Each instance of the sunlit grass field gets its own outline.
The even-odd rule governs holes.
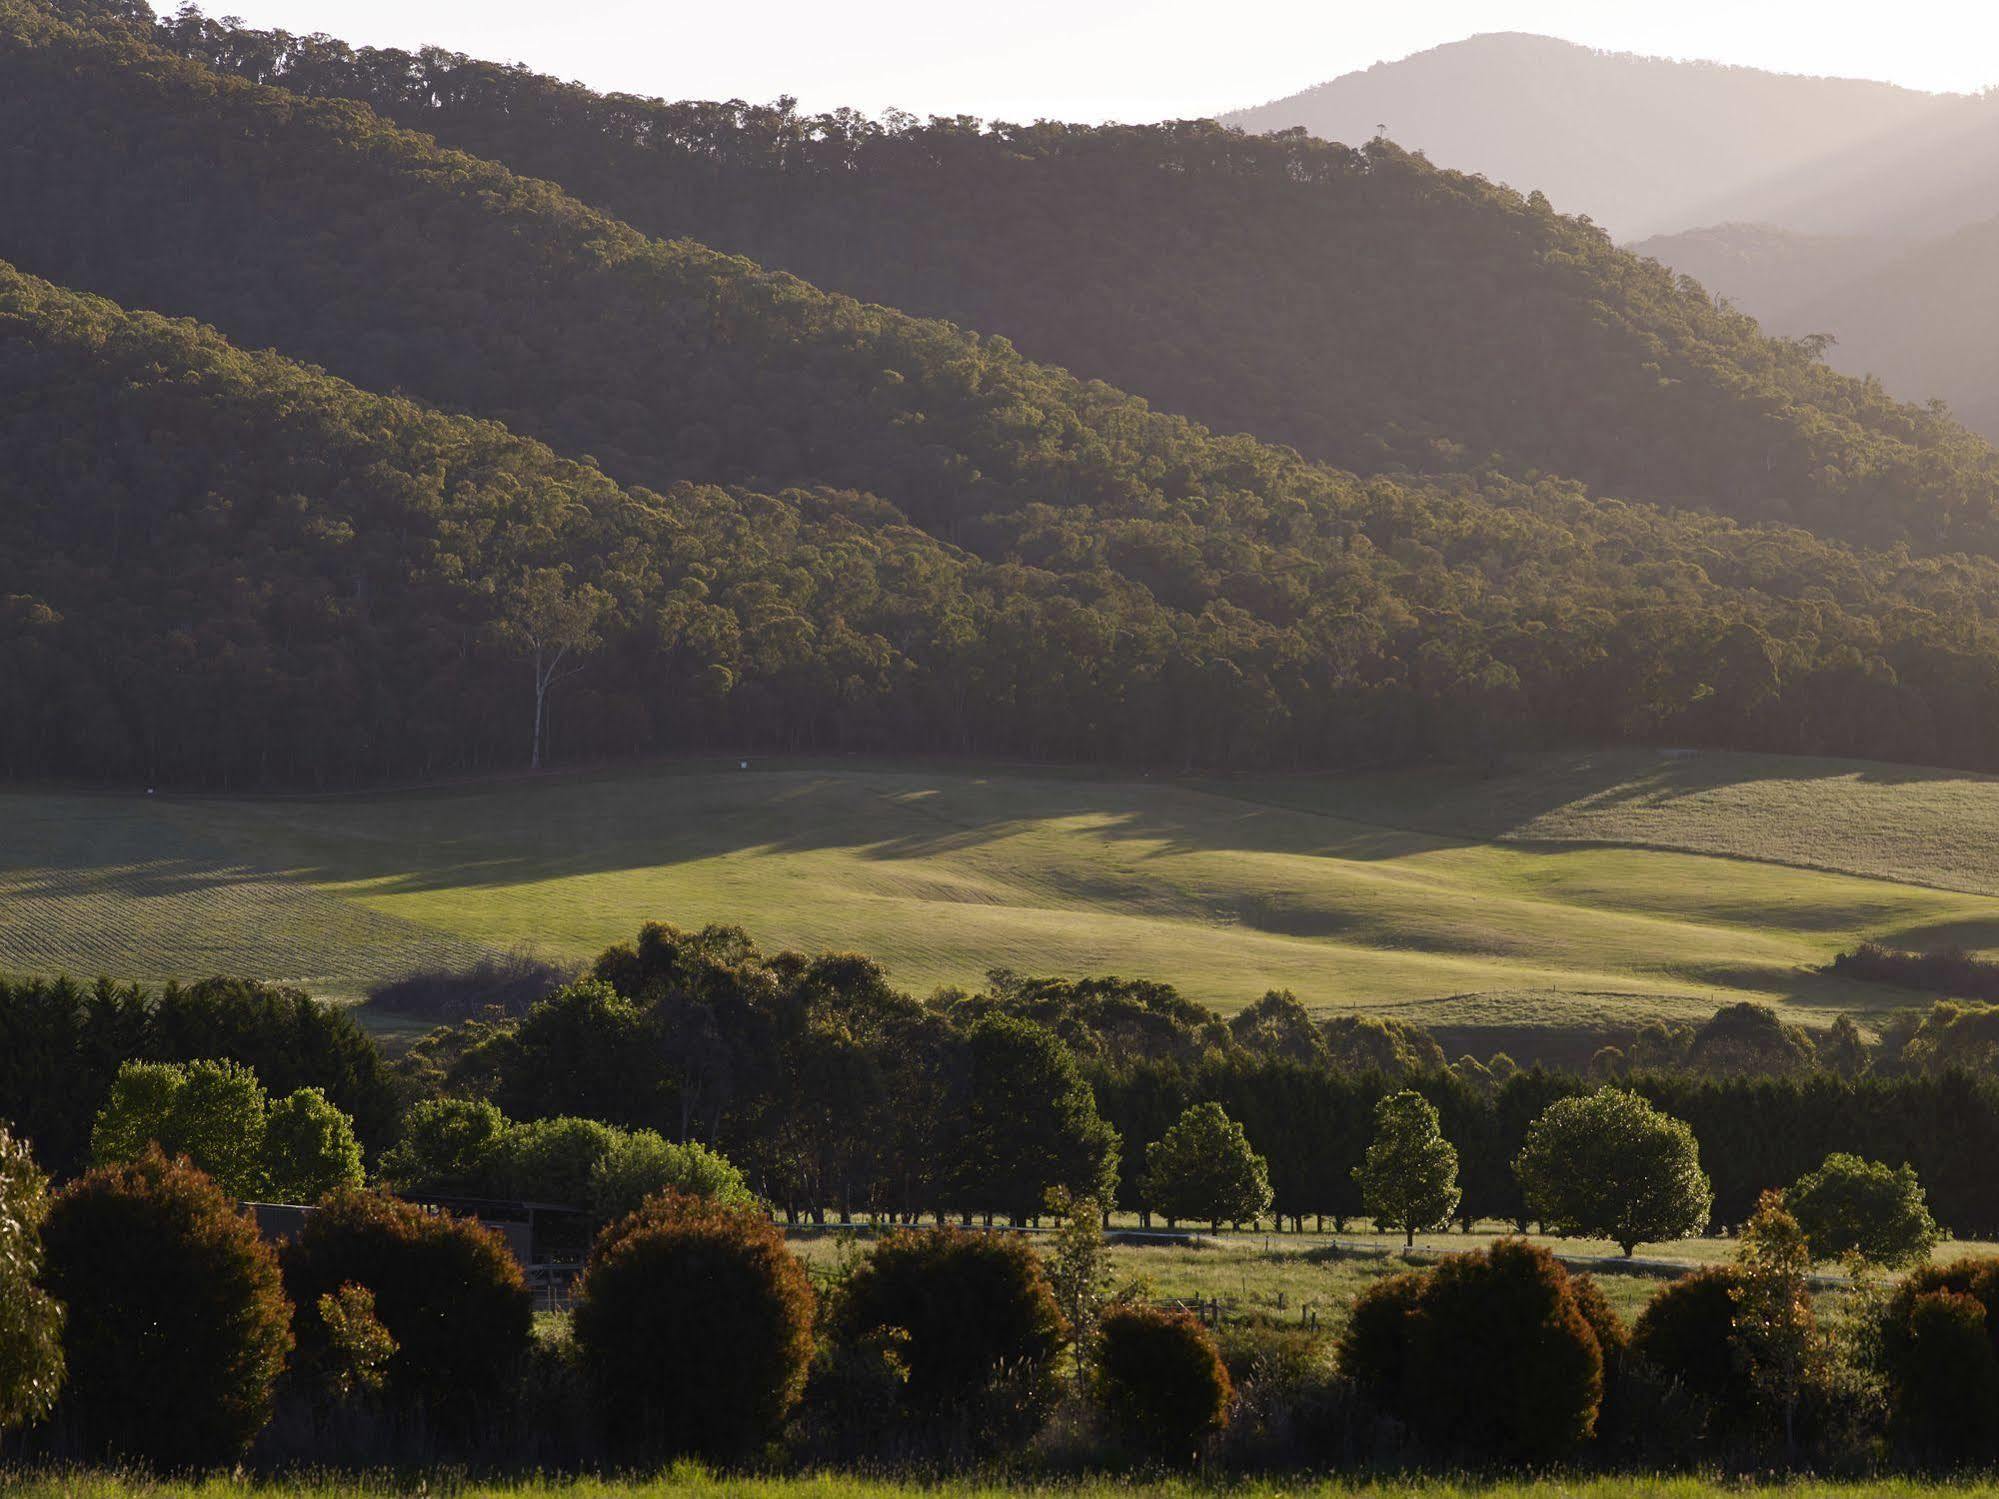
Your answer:
[[[1440,1255],[1482,1248],[1513,1233],[1509,1225],[1482,1222],[1470,1235],[1455,1231],[1417,1235],[1413,1253],[1405,1256],[1401,1235],[1372,1233],[1362,1223],[1342,1234],[1191,1233],[1188,1241],[1114,1242],[1108,1251],[1115,1281],[1121,1285],[1140,1286],[1153,1298],[1215,1305],[1227,1322],[1282,1326],[1307,1322],[1332,1335],[1344,1325],[1354,1297],[1383,1277],[1435,1261]],[[1731,1262],[1738,1247],[1733,1238],[1696,1238],[1640,1247],[1632,1263],[1623,1263],[1618,1245],[1605,1241],[1528,1234],[1528,1241],[1547,1247],[1573,1268],[1593,1274],[1620,1315],[1630,1324],[1665,1283],[1689,1270]],[[792,1231],[787,1241],[817,1281],[828,1284],[871,1243],[873,1229]],[[1827,1265],[1820,1288],[1822,1315],[1837,1316],[1848,1285],[1838,1266]],[[1999,1254],[1999,1244],[1952,1240],[1936,1246],[1933,1259],[1942,1264],[1964,1256]]]
[[[1810,1022],[1907,1003],[1910,995],[1835,980],[1814,970],[1854,940],[1999,944],[1999,780],[1836,763],[1626,754],[1529,760],[1494,778],[1439,771],[1368,777],[1175,781],[876,763],[718,762],[430,791],[315,798],[0,796],[0,971],[108,972],[155,981],[225,970],[302,980],[326,994],[357,994],[382,975],[522,942],[579,961],[650,920],[743,923],[767,946],[869,951],[909,990],[978,982],[986,969],[1155,976],[1226,1010],[1285,986],[1316,1007],[1372,1009],[1431,1024],[1587,1028],[1657,1016],[1693,1018],[1742,996],[1780,1003]]]

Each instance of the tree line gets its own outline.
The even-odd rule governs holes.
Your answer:
[[[360,387],[9,275],[5,439],[30,503],[12,522],[0,633],[23,664],[0,728],[0,770],[172,783],[328,785],[700,748],[924,750],[1135,764],[1305,766],[1582,739],[1694,742],[1987,765],[1991,754],[1993,563],[1967,554],[1861,553],[1808,535],[1595,498],[1572,480],[1473,465],[1454,475],[1349,474],[1245,437],[1222,437],[979,336],[836,296],[686,241],[655,241],[555,190],[392,125],[362,106],[254,84],[160,49],[151,32],[5,0],[0,112],[39,147],[0,162],[11,204],[0,247],[26,271],[216,325],[232,341],[315,362]],[[570,461],[369,389],[488,419],[575,456]]]
[[[1848,1022],[1815,1037],[1757,1005],[1730,1006],[1701,1026],[1646,1025],[1600,1053],[1586,1074],[1520,1066],[1504,1055],[1450,1062],[1432,1037],[1406,1024],[1363,1015],[1313,1016],[1295,996],[1277,992],[1225,1019],[1157,981],[1032,979],[996,972],[983,990],[909,997],[859,954],[763,954],[740,929],[651,926],[518,1015],[494,1010],[429,1034],[391,1068],[346,1012],[279,988],[219,980],[151,997],[130,986],[39,981],[0,986],[0,1110],[61,1176],[84,1167],[103,1105],[126,1063],[239,1062],[276,1098],[311,1087],[352,1118],[374,1172],[410,1190],[592,1203],[608,1192],[601,1175],[668,1169],[669,1148],[701,1146],[730,1160],[746,1185],[790,1221],[1034,1218],[1051,1187],[1144,1214],[1163,1213],[1153,1152],[1191,1112],[1212,1104],[1258,1158],[1269,1198],[1244,1216],[1293,1230],[1372,1217],[1359,1182],[1382,1098],[1413,1090],[1436,1113],[1457,1159],[1455,1221],[1538,1221],[1515,1168],[1533,1122],[1554,1104],[1614,1084],[1689,1126],[1713,1191],[1705,1228],[1746,1222],[1762,1191],[1797,1181],[1836,1152],[1917,1170],[1942,1221],[1962,1235],[1999,1233],[1999,1191],[1981,1165],[1999,1142],[1999,1096],[1983,1007],[1944,1002],[1871,1040]]]

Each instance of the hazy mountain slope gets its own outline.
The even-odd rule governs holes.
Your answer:
[[[1629,246],[1634,254],[1660,261],[1676,273],[1696,278],[1709,293],[1726,298],[1772,333],[1793,336],[1832,330],[1808,326],[1808,311],[1854,278],[1895,256],[1895,246],[1867,237],[1809,234],[1764,223],[1728,223],[1645,239]],[[1897,391],[1904,396],[1919,396],[1921,392]]]
[[[1890,389],[1909,395],[1931,395],[1948,402],[1958,417],[1977,430],[1999,437],[1999,218],[1968,226],[1914,248],[1871,271],[1802,302],[1794,316],[1836,331],[1840,343],[1831,355],[1843,368],[1878,375]]]
[[[1999,215],[1999,95],[1987,93],[1917,114],[1882,135],[1829,150],[1814,160],[1764,178],[1722,190],[1689,207],[1681,226],[1752,220],[1812,234],[1876,237],[1909,246]]]
[[[308,95],[352,95],[465,149],[551,179],[653,233],[691,235],[855,295],[1006,335],[1030,354],[1118,384],[1223,429],[1242,428],[1364,472],[1404,465],[1433,472],[1499,463],[1516,473],[1553,471],[1617,493],[1801,523],[1870,541],[1987,547],[1995,454],[1960,430],[1833,374],[1800,348],[1775,342],[1543,204],[1431,166],[1382,142],[1357,152],[1300,138],[1251,139],[1204,124],[1096,130],[1047,125],[982,132],[965,121],[886,125],[772,109],[607,98],[528,73],[441,53],[354,52],[333,40],[231,30],[192,16],[164,29],[180,50]]]
[[[1908,400],[1942,400],[1958,420],[1989,438],[1999,438],[1999,265],[1999,218],[1964,227],[1912,247],[1891,239],[1809,235],[1764,225],[1729,225],[1647,240],[1631,247],[1731,300],[1771,329],[1794,337],[1823,332],[1833,340],[1825,352],[1829,363],[1854,376],[1875,376],[1894,394]]]
[[[1226,122],[1256,132],[1302,127],[1322,139],[1355,142],[1380,131],[1445,166],[1544,191],[1562,211],[1589,215],[1620,237],[1635,237],[1733,218],[1770,218],[1762,212],[1713,213],[1703,206],[1881,135],[1959,111],[1964,101],[1866,81],[1781,75],[1748,68],[1599,52],[1546,36],[1488,33],[1342,76],[1297,95],[1226,115]]]

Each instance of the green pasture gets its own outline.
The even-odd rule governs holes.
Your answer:
[[[1588,1029],[1655,1016],[1692,1018],[1744,996],[1780,1004],[1810,1023],[1907,1004],[1914,996],[1830,979],[1816,969],[1858,939],[1999,946],[1999,780],[1855,764],[1632,753],[1531,759],[1494,777],[1435,771],[1373,776],[1182,781],[869,762],[714,762],[426,791],[311,798],[214,798],[0,794],[0,970],[165,979],[225,970],[298,980],[328,994],[356,995],[382,976],[520,943],[578,961],[652,920],[742,923],[767,946],[868,951],[911,991],[978,982],[986,969],[1155,976],[1224,1009],[1286,986],[1316,1007],[1378,1010],[1432,1025]]]

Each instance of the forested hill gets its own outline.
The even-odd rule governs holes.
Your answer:
[[[1365,513],[1344,564],[1294,548],[1266,560],[1332,596],[1282,626],[1229,604],[1188,615],[1099,567],[1062,574],[980,561],[923,535],[878,501],[820,491],[773,497],[692,485],[633,491],[498,427],[368,393],[272,354],[238,351],[213,331],[60,289],[0,264],[0,724],[0,773],[178,785],[339,784],[518,768],[525,758],[532,708],[530,637],[568,603],[588,606],[581,673],[556,691],[554,744],[566,759],[716,747],[952,751],[1185,764],[1311,764],[1541,736],[1651,734],[1898,750],[1913,757],[1988,756],[1999,566],[1864,565],[1795,533],[1762,535],[1549,495],[1512,513],[1383,493]],[[1776,585],[1823,596],[1801,607],[1765,595]]]
[[[724,744],[795,749],[931,750],[1182,765],[1323,765],[1540,739],[1661,738],[1990,766],[1997,736],[1999,562],[1856,553],[1806,535],[1594,499],[1565,481],[1356,479],[1246,438],[1223,438],[951,327],[852,302],[688,242],[659,243],[539,183],[396,128],[355,102],[306,100],[165,54],[133,34],[80,30],[26,0],[0,0],[0,254],[71,285],[215,323],[232,341],[11,277],[0,349],[0,627],[8,655],[5,772],[212,782],[345,781],[524,763],[531,697],[524,637],[538,618],[588,616],[586,672],[556,689],[556,744],[566,759]],[[397,391],[547,439],[573,462],[501,430],[360,390]],[[241,344],[328,366],[344,384]]]
[[[524,764],[532,722],[528,630],[547,614],[551,593],[589,602],[603,655],[560,696],[563,744],[595,753],[627,753],[727,736],[822,735],[844,708],[912,714],[910,657],[962,628],[971,562],[904,524],[880,502],[822,494],[771,498],[683,484],[660,494],[627,490],[500,427],[373,395],[268,353],[244,353],[209,330],[57,288],[0,263],[0,653],[0,776],[52,775],[173,785],[320,784],[441,775]]]
[[[156,34],[183,55],[306,95],[351,97],[468,152],[550,181],[651,234],[688,236],[859,298],[1006,336],[1028,355],[1109,382],[1221,431],[1247,431],[1356,471],[1505,469],[1563,474],[1603,492],[1798,524],[1874,544],[1995,549],[1999,459],[1949,419],[1827,369],[1814,346],[1777,340],[1541,200],[1436,167],[1381,140],[1355,149],[1303,137],[1254,138],[1205,122],[1104,129],[801,116],[786,106],[676,103],[612,96],[446,52],[356,51],[332,39],[230,29],[185,11]]]

